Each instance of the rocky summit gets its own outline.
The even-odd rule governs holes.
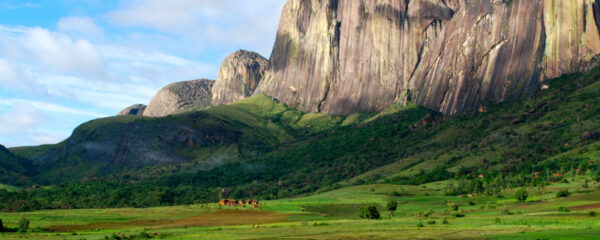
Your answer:
[[[382,0],[360,1],[318,0],[289,0],[283,9],[276,41],[265,78],[259,85],[257,92],[271,96],[289,105],[307,112],[320,112],[345,115],[365,111],[381,111],[395,102],[413,102],[446,114],[454,114],[483,108],[487,105],[521,97],[542,86],[544,80],[570,73],[585,71],[596,65],[600,51],[599,25],[600,19],[600,0],[565,1],[561,0]]]
[[[241,50],[239,50],[227,57],[223,62],[220,68],[217,79],[213,88],[212,89],[212,105],[223,105],[239,101],[251,96],[262,79],[269,61],[257,53]]]
[[[148,106],[144,111],[143,116],[155,117],[159,117],[202,109],[211,105],[212,95],[211,90],[215,81],[211,80],[201,79],[200,80],[186,81],[173,83],[160,90],[153,98]]]
[[[133,115],[142,116],[147,106],[142,104],[135,104],[124,109],[118,113],[118,116],[129,115]]]

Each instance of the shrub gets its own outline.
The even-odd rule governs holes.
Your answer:
[[[424,224],[422,222],[418,222],[416,226],[422,228],[420,227],[424,227]]]
[[[504,209],[501,211],[501,215],[512,215],[515,214],[508,209]]]
[[[501,223],[501,219],[499,218],[495,218],[495,222],[496,224],[500,224]]]
[[[426,223],[430,225],[435,225],[436,223],[436,221],[434,220],[430,220]]]
[[[451,203],[449,206],[449,207],[451,211],[455,211],[459,210],[459,205],[455,203]]]
[[[27,232],[28,228],[29,228],[30,220],[24,217],[21,217],[19,220],[18,224],[19,228],[18,232]]]
[[[528,193],[526,189],[525,188],[521,188],[515,192],[515,197],[518,201],[523,202],[525,202],[526,201],[528,197]]]
[[[559,198],[563,197],[567,197],[571,194],[570,193],[566,188],[565,190],[561,190],[556,193],[556,197]]]
[[[595,211],[590,211],[589,214],[590,217],[595,217],[597,215]]]
[[[388,212],[389,210],[392,215],[393,215],[393,214],[397,209],[398,204],[397,201],[391,201],[389,202],[388,202],[387,206]]]
[[[465,215],[463,211],[459,211],[461,212],[456,212],[451,215],[455,217],[457,218],[461,218],[466,216]]]
[[[359,217],[363,219],[380,219],[380,214],[376,207],[374,206],[365,206],[361,208],[360,212]]]
[[[422,214],[424,217],[427,217],[431,216],[434,212],[433,210],[429,210],[429,211]]]
[[[448,220],[449,219],[444,219],[442,223],[442,224],[446,225],[450,224]]]
[[[569,209],[566,207],[562,206],[558,208],[558,211],[561,212],[569,212]]]

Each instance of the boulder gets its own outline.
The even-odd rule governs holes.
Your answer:
[[[215,81],[211,80],[201,79],[199,80],[187,81],[172,83],[160,90],[154,97],[144,111],[143,116],[155,117],[159,117],[192,111],[196,111],[211,106],[212,95],[211,90]]]
[[[239,50],[226,58],[221,65],[217,79],[212,89],[212,105],[223,105],[242,100],[252,95],[260,82],[268,65],[268,60],[257,53],[241,50]]]

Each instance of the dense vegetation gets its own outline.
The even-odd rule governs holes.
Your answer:
[[[238,158],[210,168],[163,171],[158,176],[148,176],[142,172],[121,172],[81,182],[68,182],[48,187],[40,187],[17,191],[0,191],[0,208],[9,211],[24,211],[34,209],[65,208],[118,207],[126,206],[139,207],[216,201],[219,197],[273,199],[325,191],[345,186],[372,183],[383,183],[416,185],[435,181],[448,180],[447,196],[473,193],[495,195],[504,189],[547,185],[552,182],[570,181],[576,177],[600,180],[600,145],[598,141],[600,121],[600,70],[594,69],[588,73],[565,76],[548,82],[552,89],[536,93],[526,99],[490,106],[488,111],[447,117],[414,105],[394,106],[381,114],[367,113],[354,115],[344,118],[319,114],[302,114],[264,97],[254,98],[228,108],[213,108],[206,111],[230,123],[251,122],[255,125],[244,124],[243,132],[268,123],[254,133],[254,140],[286,134],[279,140],[248,154],[241,151]]]

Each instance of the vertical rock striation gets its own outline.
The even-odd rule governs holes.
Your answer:
[[[200,80],[186,81],[173,83],[165,87],[158,92],[144,111],[143,115],[151,117],[160,117],[175,114],[198,110],[205,108],[211,105],[212,95],[211,90],[215,81],[211,80],[202,79]]]
[[[521,97],[537,88],[541,81],[568,73],[584,71],[597,64],[600,51],[600,1],[596,0],[358,0],[349,1],[329,0],[289,0],[283,10],[276,41],[265,78],[259,85],[257,92],[273,96],[283,102],[307,112],[322,112],[334,114],[349,114],[362,111],[382,110],[394,102],[412,101],[446,114],[454,114],[476,109],[484,105]]]
[[[257,53],[240,50],[226,57],[221,65],[217,79],[212,89],[212,105],[223,105],[242,100],[252,95],[262,79],[269,61]]]

